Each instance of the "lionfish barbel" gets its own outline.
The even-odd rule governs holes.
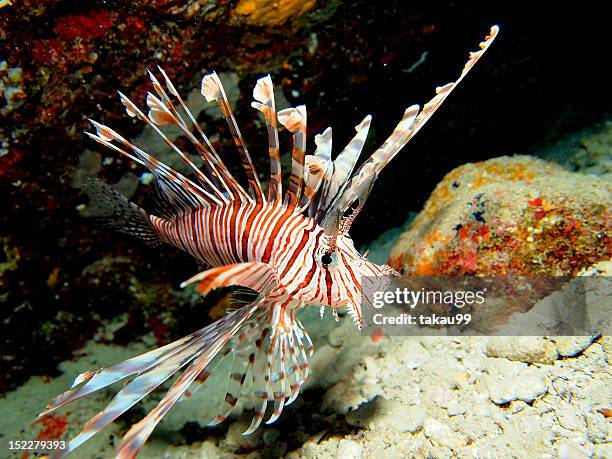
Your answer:
[[[229,353],[234,357],[226,396],[211,425],[225,421],[248,386],[255,401],[255,414],[245,434],[253,433],[262,422],[269,402],[275,403],[268,424],[278,419],[284,407],[294,401],[309,374],[308,358],[313,352],[313,344],[295,312],[302,307],[315,304],[330,308],[337,319],[336,309],[345,307],[359,329],[362,325],[362,280],[369,276],[397,276],[391,267],[373,264],[356,251],[348,232],[360,212],[379,173],[407,143],[417,133],[494,41],[499,29],[494,25],[476,53],[471,53],[457,81],[436,88],[436,94],[422,109],[417,105],[409,106],[391,136],[355,170],[372,119],[368,114],[356,127],[356,134],[335,160],[331,160],[332,134],[330,127],[315,137],[316,152],[306,156],[306,110],[304,105],[276,112],[272,82],[269,75],[258,80],[253,92],[252,106],[264,115],[269,139],[270,178],[266,197],[218,76],[214,72],[203,77],[201,91],[206,100],[218,103],[236,144],[248,182],[248,192],[234,178],[161,67],[165,86],[149,71],[154,93],[147,94],[147,116],[123,94],[119,94],[129,116],[138,118],[155,130],[172,150],[181,157],[193,173],[193,180],[167,166],[105,125],[91,121],[97,133],[86,133],[93,139],[148,169],[154,176],[160,192],[160,216],[149,214],[103,183],[93,182],[93,196],[113,209],[112,227],[152,244],[167,243],[185,251],[210,268],[199,273],[180,285],[196,284],[196,290],[203,295],[219,287],[240,286],[256,291],[258,296],[217,321],[177,341],[112,366],[79,375],[69,390],[53,400],[39,417],[45,416],[62,406],[133,375],[104,410],[90,419],[57,457],[68,454],[121,415],[180,370],[186,368],[154,409],[130,428],[116,448],[118,458],[134,458],[164,415],[179,401],[194,392]],[[277,119],[293,136],[290,184],[283,198]],[[160,130],[161,125],[178,126],[199,153],[203,166],[202,170]],[[194,134],[185,117],[196,127]]]

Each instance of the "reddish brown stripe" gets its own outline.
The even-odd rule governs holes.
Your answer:
[[[240,201],[234,200],[232,203],[232,209],[231,218],[229,223],[230,237],[230,245],[234,259],[238,262],[245,261],[247,258],[240,258],[238,251],[236,234],[237,218],[238,212],[241,207]]]
[[[220,260],[222,260],[220,253],[217,248],[217,245],[213,242],[217,239],[215,239],[213,229],[214,231],[214,209],[211,209],[211,212],[209,213],[208,224],[208,230],[210,241],[212,241],[213,243],[209,245],[212,250],[219,259]]]
[[[312,266],[306,276],[302,282],[298,287],[296,291],[300,291],[302,289],[306,287],[310,284],[315,273],[318,268],[318,265],[315,258]],[[318,247],[320,238],[323,233],[319,232],[316,236],[314,247]],[[318,290],[317,293],[318,295]]]
[[[325,275],[326,291],[328,304],[331,305],[332,303],[332,281],[331,274],[329,270],[330,269],[325,269]]]
[[[277,221],[277,222],[272,231],[262,257],[262,262],[268,263],[271,257],[271,252],[277,236],[280,230],[287,219],[292,215],[293,211],[287,208]]]
[[[248,243],[252,226],[254,220],[258,214],[262,207],[262,203],[257,202],[253,210],[250,211],[242,237],[241,241],[242,249],[242,254],[243,260],[248,260]]]
[[[355,286],[359,289],[359,285],[360,285],[355,276],[351,268],[344,255],[341,254],[341,257],[346,268],[346,269],[350,275],[352,281]],[[354,302],[355,300],[352,295],[350,289],[347,288],[347,293],[351,298]]]
[[[279,277],[283,278],[289,270],[293,265],[298,257],[302,255],[301,253],[309,238],[310,234],[316,227],[316,223],[313,219],[312,227],[304,230],[302,237],[297,247],[293,251],[289,259],[285,264],[285,268]]]
[[[194,252],[198,253],[197,252],[197,242],[196,221],[196,211],[191,212],[191,228],[192,243],[194,248]]]
[[[259,348],[261,346],[262,342],[265,338],[269,332],[269,328],[266,327],[262,332],[260,338],[256,340],[255,345],[256,343],[257,348]]]
[[[319,271],[318,277],[316,281],[316,291],[314,297],[317,298],[319,297],[320,289],[320,281],[321,271]]]
[[[210,374],[208,371],[204,370],[203,369],[201,373],[200,373],[196,379],[197,383],[201,383],[205,382],[210,375]]]

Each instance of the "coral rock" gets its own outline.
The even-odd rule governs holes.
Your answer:
[[[266,0],[240,0],[234,12],[236,16],[244,18],[248,24],[259,26],[277,26],[283,24],[291,18],[299,15],[311,9],[315,4],[316,0],[292,0],[281,2]]]
[[[612,242],[607,229],[610,219],[612,188],[608,183],[595,177],[570,172],[555,164],[527,156],[497,158],[482,162],[465,164],[452,171],[438,184],[421,212],[393,249],[388,263],[405,274],[424,275],[575,275],[583,269],[600,261],[609,259],[612,253]]]
[[[504,359],[493,358],[488,361],[488,376],[485,381],[488,387],[490,400],[499,405],[500,405],[516,400],[520,400],[529,403],[547,392],[547,384],[545,378],[533,367],[528,367],[523,363],[515,362]]]
[[[486,350],[487,357],[499,357],[506,358],[510,360],[519,361],[527,363],[541,363],[552,364],[558,357],[558,353],[553,343],[545,338],[532,336],[516,337],[495,336],[490,338]]]

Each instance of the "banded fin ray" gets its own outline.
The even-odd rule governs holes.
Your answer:
[[[305,157],[304,176],[304,192],[301,199],[301,204],[300,213],[311,207],[318,191],[325,182],[327,172],[329,168],[329,162],[313,155],[308,155]]]
[[[264,318],[262,313],[259,313],[259,317],[254,317],[250,319],[244,331],[234,338],[232,345],[233,361],[229,377],[229,381],[226,393],[219,411],[210,421],[208,425],[213,426],[225,421],[236,406],[241,396],[246,381],[253,364],[255,358],[254,345],[257,331],[256,324]]]
[[[264,118],[267,127],[269,146],[270,174],[268,189],[268,202],[273,203],[282,201],[282,174],[281,169],[279,139],[276,118],[276,113],[273,84],[270,75],[259,79],[253,91],[253,97],[255,101],[251,103],[251,106],[261,112]]]
[[[182,368],[189,365],[187,369],[176,381],[156,408],[127,432],[117,450],[117,457],[134,457],[163,414],[178,401],[191,384],[206,368],[214,367],[226,356],[222,351],[228,342],[243,326],[264,301],[265,292],[253,302],[198,331],[175,342],[105,369],[79,375],[70,390],[55,399],[39,417],[45,416],[60,407],[127,377],[133,374],[137,375],[121,389],[107,407],[88,421],[79,434],[69,441],[67,450],[58,452],[53,458],[60,458],[72,451],[105,427],[155,389]],[[78,384],[84,384],[79,388],[74,388]]]
[[[151,82],[156,93],[161,100],[162,110],[167,115],[160,117],[155,115],[161,110],[154,110],[150,109],[149,118],[157,124],[173,124],[179,127],[194,146],[200,155],[205,170],[216,187],[223,193],[227,193],[230,199],[238,198],[242,200],[249,201],[249,196],[231,174],[215,150],[210,141],[163,69],[158,65],[158,69],[162,75],[169,93],[174,96],[202,139],[203,143],[193,135],[189,126],[173,103],[171,98],[152,72],[148,71]]]
[[[164,141],[191,169],[195,174],[208,196],[211,196],[211,200],[216,203],[229,202],[216,186],[212,182],[187,156],[182,150],[161,131],[154,120],[156,120],[161,124],[168,123],[175,118],[168,108],[156,97],[150,93],[147,94],[147,103],[150,109],[150,113],[151,119],[144,114],[129,98],[119,91],[119,95],[128,115],[139,119],[155,130],[155,131]],[[176,125],[181,125],[177,120]]]
[[[484,41],[479,44],[480,50],[469,54],[468,60],[464,66],[460,75],[457,80],[436,88],[436,94],[429,102],[425,104],[419,113],[419,105],[413,105],[406,110],[402,119],[389,138],[360,167],[352,176],[344,192],[336,197],[322,221],[324,227],[332,231],[336,224],[337,215],[342,214],[357,200],[361,206],[365,202],[375,180],[380,172],[390,161],[426,123],[453,90],[469,72],[486,51],[498,34],[499,26],[493,26]]]
[[[185,210],[202,206],[208,206],[214,203],[219,203],[217,198],[186,177],[137,147],[109,127],[90,119],[97,133],[85,132],[88,136],[97,142],[125,156],[148,169],[157,179],[164,197],[170,202]],[[128,152],[114,143],[114,141],[131,150],[132,154]]]
[[[359,158],[367,137],[371,123],[372,116],[368,115],[355,127],[356,133],[341,153],[336,158],[333,162],[333,171],[325,184],[316,206],[313,210],[313,214],[318,217],[324,214],[336,197],[342,193],[345,188]],[[331,151],[331,133],[330,131],[329,147]],[[322,138],[324,143],[326,138]],[[324,131],[323,135],[327,134]]]
[[[163,417],[181,398],[191,384],[225,346],[231,338],[241,329],[248,319],[259,307],[266,294],[262,294],[256,301],[232,313],[209,326],[215,326],[215,338],[209,341],[206,348],[195,356],[190,365],[175,382],[155,408],[137,423],[132,426],[129,431],[125,434],[117,448],[117,457],[134,457],[142,447],[152,432]]]
[[[261,262],[246,262],[222,266],[210,269],[197,274],[181,284],[181,288],[197,282],[196,290],[204,296],[214,289],[227,286],[241,286],[249,288],[258,292],[262,292],[270,290],[276,285],[275,271],[269,264]]]
[[[293,139],[291,175],[289,182],[289,188],[285,196],[284,204],[288,207],[293,208],[297,206],[300,202],[302,191],[304,187],[304,171],[306,144],[306,129],[307,117],[306,108],[303,104],[297,107],[284,109],[278,112],[278,121],[288,130],[293,134]]]
[[[229,127],[232,136],[241,157],[243,168],[247,176],[247,180],[249,184],[249,188],[254,195],[257,203],[263,202],[263,192],[253,163],[235,119],[234,115],[220,80],[215,71],[203,77],[201,85],[201,93],[208,102],[215,101],[219,106]]]

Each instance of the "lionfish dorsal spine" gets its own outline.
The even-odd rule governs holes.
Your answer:
[[[231,132],[232,137],[241,157],[243,169],[245,170],[250,191],[254,194],[256,202],[260,205],[263,201],[263,191],[253,163],[232,111],[232,109],[224,90],[221,82],[215,71],[202,78],[201,92],[208,102],[215,101],[219,106]]]
[[[273,84],[270,75],[268,75],[258,80],[253,90],[253,98],[256,100],[251,103],[251,106],[261,112],[265,121],[268,133],[270,172],[268,188],[268,201],[271,203],[280,203],[282,199],[282,173],[281,169],[279,140]]]
[[[189,126],[183,119],[180,113],[173,104],[172,100],[165,91],[153,73],[148,71],[149,77],[152,83],[154,89],[175,116],[178,125],[186,136],[192,143],[198,152],[202,160],[203,165],[218,190],[227,195],[231,201],[235,198],[234,193],[242,198],[248,198],[247,194],[238,184],[218,155],[210,141],[174,86],[164,70],[158,65],[158,69],[164,78],[168,91],[175,97],[202,139],[204,143],[200,142],[192,133]]]
[[[162,103],[160,99],[148,92],[147,101],[150,111],[149,115],[150,119],[126,96],[119,91],[120,98],[126,109],[127,113],[132,115],[144,122],[156,132],[163,140],[167,146],[171,148],[195,174],[201,186],[197,186],[202,192],[205,197],[207,204],[214,204],[219,205],[228,201],[204,173],[195,165],[179,147],[162,132],[155,121],[156,120],[166,123],[180,124],[176,117],[172,114],[167,106]],[[147,155],[151,163],[158,169],[163,169],[170,177],[174,176],[178,177],[180,174],[135,146],[131,145],[133,150],[138,150],[141,156]]]
[[[289,181],[289,187],[285,196],[284,204],[290,208],[294,208],[299,204],[304,184],[304,171],[306,144],[306,127],[307,119],[306,108],[303,104],[299,106],[289,108],[279,111],[277,115],[278,120],[285,128],[293,134],[292,160],[291,163],[291,173]]]
[[[479,44],[480,50],[476,52],[471,52],[467,61],[460,75],[456,81],[437,87],[435,96],[420,109],[418,105],[411,106],[406,110],[402,119],[391,135],[357,170],[352,176],[341,194],[335,197],[322,219],[322,226],[332,231],[337,230],[336,215],[344,213],[357,199],[362,205],[368,195],[374,182],[381,171],[414,136],[425,124],[433,114],[437,110],[452,91],[463,79],[488,48],[496,37],[499,30],[499,26],[493,26],[484,41]]]
[[[372,119],[371,115],[367,115],[355,128],[356,133],[341,153],[336,158],[333,162],[333,173],[329,178],[321,198],[316,215],[319,217],[326,212],[336,196],[340,195],[346,186],[357,163],[360,156],[368,134]]]
[[[212,202],[216,201],[214,197],[204,189],[181,174],[167,166],[131,143],[107,126],[97,122],[90,120],[96,130],[96,134],[90,133],[85,133],[91,138],[97,142],[110,148],[115,151],[148,168],[158,181],[162,190],[172,202],[179,202],[187,204],[188,207],[208,206]],[[131,151],[130,153],[116,145],[113,141],[117,142]]]

